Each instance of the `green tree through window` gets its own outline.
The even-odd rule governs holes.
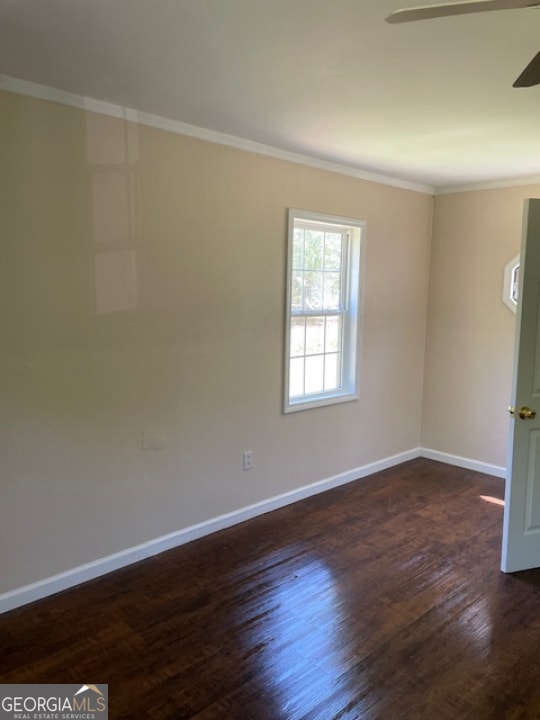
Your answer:
[[[356,356],[359,302],[360,246],[365,223],[290,210],[287,319],[285,411],[350,400],[356,398]]]

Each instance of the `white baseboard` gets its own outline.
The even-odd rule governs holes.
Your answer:
[[[425,458],[468,469],[502,478],[506,478],[506,467],[499,466],[447,453],[425,448],[421,448],[420,456]]]
[[[214,518],[149,541],[22,587],[0,594],[0,614],[80,584],[186,543],[311,496],[367,476],[421,456],[420,447],[354,469]]]
[[[442,452],[423,448],[415,448],[322,480],[297,489],[168,534],[25,586],[0,594],[0,614],[88,581],[178,546],[306,498],[395,466],[404,462],[421,457],[504,478],[506,474],[505,468]]]

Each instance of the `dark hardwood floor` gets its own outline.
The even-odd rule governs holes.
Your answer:
[[[530,571],[510,576],[499,573],[503,486],[502,480],[426,460],[416,460],[226,530],[0,617],[0,683],[108,683],[111,719],[271,720],[515,720],[540,718],[540,571]]]

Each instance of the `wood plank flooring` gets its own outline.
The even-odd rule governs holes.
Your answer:
[[[0,682],[108,683],[111,719],[244,720],[529,720],[540,718],[540,570],[504,576],[499,570],[502,517],[503,480],[421,459],[308,499],[0,617]]]

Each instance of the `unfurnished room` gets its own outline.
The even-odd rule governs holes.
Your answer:
[[[533,0],[467,0],[437,5],[411,0],[0,0],[0,719],[54,720],[540,720],[540,3]]]

